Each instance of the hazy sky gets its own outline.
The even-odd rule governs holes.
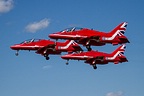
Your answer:
[[[118,0],[120,1],[112,0],[0,0],[0,43],[1,47],[0,56],[0,96],[144,96],[144,75],[142,75],[144,72],[144,61],[143,57],[144,51],[144,40],[142,39],[144,34],[143,30],[144,26],[144,0]],[[125,21],[129,23],[125,34],[129,39],[131,43],[126,45],[127,47],[125,53],[125,55],[129,61],[128,63],[124,63],[116,65],[110,62],[108,65],[97,65],[98,69],[94,70],[90,65],[86,64],[82,61],[70,61],[68,66],[64,63],[67,61],[61,59],[59,55],[50,55],[50,60],[48,61],[43,57],[35,52],[23,51],[19,51],[19,56],[15,56],[15,51],[11,50],[10,46],[17,43],[20,43],[25,40],[32,38],[49,39],[48,34],[60,31],[68,27],[74,26],[81,27],[92,28],[96,30],[108,32],[110,31],[120,23]],[[110,52],[114,50],[119,46],[106,45],[101,47],[93,47],[93,49],[105,52]]]

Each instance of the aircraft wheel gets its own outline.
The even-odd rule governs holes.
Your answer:
[[[97,69],[97,66],[95,65],[92,66],[94,67],[92,68]]]
[[[66,65],[70,64],[67,62],[70,60],[67,60]]]
[[[91,47],[88,45],[86,45],[87,50],[89,48]]]
[[[91,51],[92,49],[93,48],[89,48],[88,51]]]
[[[90,51],[92,50],[90,46],[88,45],[86,45],[87,50]]]
[[[16,56],[20,55],[18,53],[18,50],[15,54]]]
[[[66,62],[66,66],[67,65],[70,63]]]
[[[46,58],[45,56],[46,60],[47,60],[51,59],[47,56]]]

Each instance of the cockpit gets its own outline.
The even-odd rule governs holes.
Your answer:
[[[70,32],[82,30],[84,28],[74,27],[70,27],[72,28],[68,28],[61,31],[59,32]]]
[[[36,42],[42,40],[40,39],[30,39],[26,40],[19,44],[27,43]]]

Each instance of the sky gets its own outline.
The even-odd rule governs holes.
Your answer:
[[[144,51],[143,35],[144,17],[144,0],[118,0],[120,1],[112,0],[0,0],[0,44],[1,48],[0,55],[0,96],[144,96],[144,75],[142,75],[144,72],[144,61],[143,57]],[[125,55],[129,61],[129,62],[116,65],[112,63],[105,65],[97,65],[98,69],[94,70],[90,65],[86,64],[82,61],[78,61],[70,60],[69,65],[65,65],[66,61],[61,59],[59,55],[50,55],[50,60],[45,60],[45,58],[38,54],[32,51],[20,51],[19,56],[15,56],[15,51],[10,49],[10,46],[17,43],[20,43],[25,40],[32,38],[49,39],[48,34],[60,31],[66,28],[74,26],[79,27],[92,28],[96,30],[107,32],[111,31],[114,27],[123,22],[128,22],[127,31],[126,29],[125,37],[126,35],[131,43],[125,45],[128,47],[126,48]],[[98,47],[94,46],[92,50],[97,50],[109,53],[116,49],[120,45],[114,46],[109,44],[104,46]]]

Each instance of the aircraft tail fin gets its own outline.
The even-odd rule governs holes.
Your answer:
[[[113,60],[118,56],[122,56],[122,53],[123,55],[126,47],[126,45],[124,44],[122,45],[116,49],[116,50],[111,53],[111,57],[108,58],[108,60]]]
[[[81,47],[73,40],[67,40],[62,44],[64,45],[59,48],[62,50],[75,51],[82,51]]]
[[[124,52],[126,48],[126,45],[124,44],[120,46],[110,54],[113,54],[114,55],[118,53]]]
[[[112,35],[112,37],[114,37],[118,35],[121,36],[123,36],[127,27],[128,22],[127,24],[127,22],[124,22],[120,24],[116,27],[110,32],[108,33]]]
[[[75,41],[73,40],[66,40],[63,44],[64,47],[66,48],[70,47],[71,44],[72,46]]]
[[[70,42],[72,41],[70,40],[66,40],[66,41],[62,43],[65,45],[66,45]]]

